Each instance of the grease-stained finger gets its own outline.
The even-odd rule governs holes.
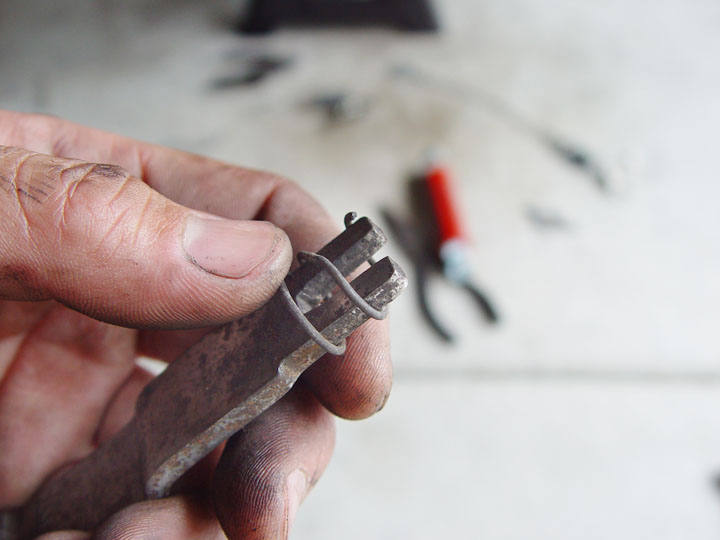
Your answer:
[[[216,512],[226,534],[232,540],[282,539],[287,537],[299,505],[327,466],[334,444],[334,426],[332,418],[309,391],[299,386],[230,440],[215,471],[213,496]]]
[[[0,111],[0,144],[14,144],[48,153],[120,165],[167,197],[185,206],[230,219],[261,219],[270,221],[287,232],[295,252],[302,250],[316,251],[336,235],[340,228],[316,201],[292,182],[273,174],[239,167],[200,156],[134,140],[81,126],[55,118]],[[324,404],[335,414],[349,418],[362,418],[375,412],[386,399],[391,387],[391,367],[388,347],[388,326],[386,321],[368,323],[351,336],[347,353],[342,360],[326,357],[303,377]],[[190,342],[186,339],[174,340],[172,336],[147,332],[140,338],[144,348],[152,354],[170,361]]]
[[[183,328],[221,323],[243,316],[263,304],[276,290],[289,268],[291,255],[289,240],[282,230],[267,222],[230,220],[184,207],[168,199],[118,166],[90,163],[40,154],[19,148],[0,146],[0,274],[0,298],[15,300],[53,299],[103,321],[135,327]]]

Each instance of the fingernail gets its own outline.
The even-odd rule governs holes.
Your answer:
[[[183,240],[183,247],[188,258],[191,262],[207,272],[215,275],[232,278],[242,278],[270,256],[278,239],[276,228],[268,222],[254,221],[237,221],[207,218],[191,214],[186,221]]]
[[[288,525],[292,524],[295,518],[298,509],[307,494],[309,482],[306,473],[301,469],[297,469],[288,475],[286,482],[287,498],[287,505]]]

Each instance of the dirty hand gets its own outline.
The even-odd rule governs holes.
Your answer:
[[[131,418],[136,397],[152,377],[134,363],[140,354],[171,361],[209,330],[197,330],[239,318],[263,304],[280,284],[290,266],[293,250],[316,250],[337,234],[336,227],[322,208],[294,184],[282,178],[88,129],[54,118],[0,111],[0,388],[0,508],[20,506],[52,471],[91,452],[98,443],[112,436]],[[305,494],[323,472],[335,441],[331,413],[347,418],[365,418],[383,406],[392,382],[385,324],[372,320],[351,337],[344,360],[328,358],[315,363],[292,392],[244,431],[216,468],[220,452],[213,453],[188,474],[183,494],[168,499],[138,503],[110,517],[95,533],[99,539],[165,538],[174,540],[229,537],[247,539],[284,537]],[[43,540],[87,538],[86,532],[43,535]]]

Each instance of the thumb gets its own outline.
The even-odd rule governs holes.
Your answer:
[[[21,300],[53,299],[100,320],[135,327],[176,328],[211,325],[241,317],[263,304],[279,286],[290,266],[292,254],[290,243],[284,232],[268,222],[228,220],[177,205],[119,167],[47,156],[16,148],[0,146],[0,299]]]

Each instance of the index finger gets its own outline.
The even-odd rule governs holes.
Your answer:
[[[121,166],[162,194],[182,205],[230,219],[260,219],[270,221],[285,230],[296,252],[301,250],[316,251],[336,235],[339,229],[324,209],[309,195],[291,181],[269,173],[239,167],[197,155],[137,141],[46,116],[0,112],[0,144],[17,146],[53,155]],[[390,391],[392,374],[389,352],[387,323],[380,321],[369,321],[351,336],[346,353],[342,359],[325,356],[302,378],[325,406],[335,414],[348,418],[364,418],[382,408]]]
[[[311,197],[291,181],[270,173],[240,167],[194,154],[139,141],[79,125],[53,117],[0,111],[0,144],[19,147],[60,157],[73,158],[95,163],[109,163],[123,167],[132,175],[141,179],[157,191],[181,205],[235,220],[267,219],[285,230],[297,249],[315,250],[337,235],[337,227],[321,206]]]

